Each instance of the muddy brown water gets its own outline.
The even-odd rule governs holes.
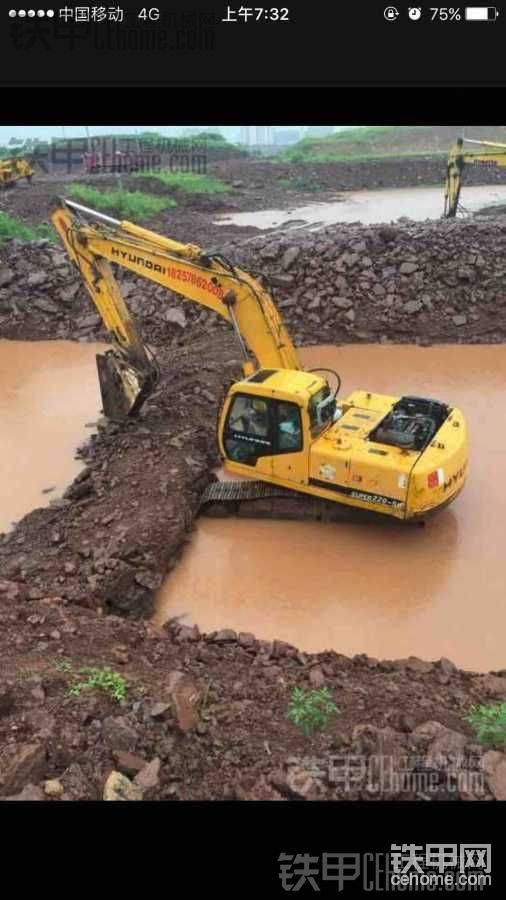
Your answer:
[[[470,476],[461,498],[420,529],[382,520],[375,524],[324,523],[201,519],[179,565],[166,580],[158,598],[155,623],[159,625],[174,615],[207,631],[226,627],[255,633],[260,638],[285,640],[309,652],[332,648],[347,655],[364,652],[383,659],[415,655],[432,660],[446,655],[463,667],[482,670],[506,668],[504,641],[506,614],[504,582],[504,522],[506,518],[506,424],[504,414],[506,348],[499,346],[450,346],[430,347],[360,345],[304,349],[302,354],[305,365],[336,367],[343,377],[343,395],[358,387],[389,393],[409,393],[433,396],[461,407],[468,418],[471,440]],[[100,404],[95,364],[96,345],[61,342],[0,342],[0,532],[34,508],[46,505],[62,493],[82,467],[74,451],[92,432],[86,425],[96,420]]]
[[[95,355],[102,345],[76,343],[63,341],[23,342],[0,340],[0,532],[7,532],[13,524],[34,508],[48,506],[53,499],[58,499],[82,468],[82,462],[75,458],[75,451],[93,432],[86,425],[97,419],[101,404],[96,372]]]
[[[382,520],[375,524],[361,524],[201,519],[191,542],[159,593],[155,622],[158,626],[174,615],[206,632],[222,628],[253,632],[258,638],[285,640],[309,652],[332,649],[345,654],[365,653],[382,659],[414,655],[429,659],[446,656],[462,667],[482,671],[506,667],[506,612],[504,526],[506,518],[506,423],[505,418],[506,348],[498,346],[431,346],[357,346],[310,348],[302,352],[305,365],[336,367],[343,377],[342,396],[358,387],[392,394],[403,393],[431,396],[461,407],[468,420],[471,439],[470,472],[466,487],[455,503],[419,528]]]
[[[442,185],[431,187],[388,189],[373,191],[366,190],[339,194],[335,202],[320,202],[285,210],[274,209],[235,213],[217,218],[215,225],[233,225],[263,229],[279,228],[279,230],[301,228],[313,230],[340,222],[350,223],[359,221],[365,224],[390,222],[404,216],[413,220],[438,219],[443,215],[444,199]],[[506,186],[463,186],[461,201],[462,208],[470,212],[476,212],[483,207],[506,202]]]

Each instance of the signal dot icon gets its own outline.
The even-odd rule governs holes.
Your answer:
[[[11,18],[17,18],[15,17],[24,18],[36,18],[34,17],[43,18],[45,17],[52,18],[56,15],[53,9],[46,10],[40,9],[37,10],[33,9],[26,10],[22,9],[20,10],[10,9],[8,12],[8,16]]]

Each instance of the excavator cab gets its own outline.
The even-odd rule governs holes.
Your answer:
[[[228,471],[251,477],[252,470],[265,474],[289,476],[290,481],[308,481],[308,449],[311,443],[334,419],[328,415],[333,405],[328,401],[333,399],[326,380],[315,373],[277,369],[261,369],[252,376],[236,383],[231,388],[223,409],[220,424],[220,448]]]

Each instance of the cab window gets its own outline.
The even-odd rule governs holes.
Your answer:
[[[226,423],[224,444],[227,455],[231,460],[245,464],[254,465],[259,456],[271,455],[273,451],[272,431],[269,405],[266,400],[252,396],[236,395],[229,412]]]
[[[310,422],[311,433],[313,437],[320,432],[327,423],[326,421],[319,421],[318,414],[318,405],[329,397],[330,393],[330,389],[328,387],[324,387],[319,391],[312,395],[309,402],[308,410]],[[330,417],[332,413],[329,408],[327,415]]]
[[[277,402],[276,431],[276,448],[278,452],[296,452],[302,450],[302,427],[300,409],[296,404],[287,402]]]

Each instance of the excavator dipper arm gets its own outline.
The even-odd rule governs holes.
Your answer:
[[[491,142],[466,139],[467,142],[495,148],[493,152],[486,152],[482,153],[463,150],[454,146],[449,153],[444,195],[445,200],[444,209],[444,217],[451,218],[456,217],[458,209],[464,169],[468,166],[481,166],[485,168],[506,167],[506,145]]]
[[[119,420],[135,413],[152,391],[159,377],[158,368],[153,355],[143,342],[123,298],[110,263],[115,263],[219,314],[233,326],[244,356],[243,369],[245,375],[250,375],[258,368],[282,368],[300,370],[301,366],[294,346],[269,293],[258,280],[217,254],[206,253],[195,245],[179,243],[126,221],[120,221],[67,200],[60,200],[52,215],[52,220],[72,260],[78,269],[107,330],[113,349],[96,357],[104,412],[110,419]]]

